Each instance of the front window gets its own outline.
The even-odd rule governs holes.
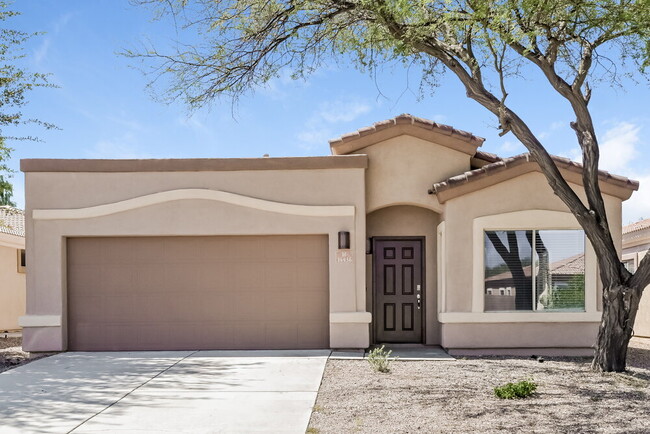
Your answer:
[[[497,230],[484,232],[484,283],[485,311],[585,311],[584,273],[585,261],[585,239],[583,230]]]

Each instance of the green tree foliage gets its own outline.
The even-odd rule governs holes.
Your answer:
[[[180,39],[188,35],[194,39],[179,42],[171,52],[161,52],[153,45],[143,51],[125,53],[151,63],[155,81],[171,83],[165,94],[169,99],[182,99],[192,108],[200,107],[223,95],[234,99],[265,84],[285,69],[302,78],[330,61],[351,62],[360,68],[372,72],[383,64],[398,61],[420,68],[424,90],[434,86],[440,73],[451,73],[460,80],[468,96],[498,118],[502,135],[512,133],[528,150],[539,165],[555,194],[564,202],[583,228],[596,252],[602,282],[604,311],[598,338],[594,368],[609,371],[624,371],[628,344],[643,288],[650,283],[650,255],[646,256],[633,276],[621,265],[610,230],[598,176],[598,140],[589,107],[592,90],[597,83],[616,83],[623,64],[637,65],[643,72],[650,62],[650,0],[212,0],[131,0],[152,8],[158,16],[173,14]],[[584,200],[570,187],[550,155],[522,117],[509,104],[509,85],[523,73],[539,72],[550,86],[544,91],[557,94],[575,115],[570,123],[582,152]]]
[[[18,16],[18,12],[11,10],[9,3],[0,1],[0,173],[12,173],[7,164],[13,149],[7,145],[8,140],[38,140],[32,136],[8,135],[6,131],[10,128],[14,128],[28,123],[40,125],[48,129],[57,128],[52,124],[31,118],[25,118],[21,110],[28,102],[26,97],[29,92],[39,87],[56,87],[49,82],[47,74],[29,72],[23,67],[19,66],[20,61],[24,58],[23,45],[39,33],[28,33],[8,28],[11,18]],[[11,197],[11,189],[7,190],[7,186],[12,185],[3,177],[0,189],[5,200]]]
[[[16,204],[12,200],[13,192],[13,188],[12,184],[5,179],[3,175],[0,175],[0,206],[9,206],[16,207]]]

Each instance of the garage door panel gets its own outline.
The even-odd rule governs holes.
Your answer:
[[[296,272],[297,278],[304,290],[309,291],[322,291],[326,289],[328,278],[328,271],[327,264],[324,260],[319,262],[308,262],[302,263],[300,267],[297,268]]]
[[[163,266],[156,264],[143,264],[138,267],[138,271],[135,275],[134,280],[134,287],[138,288],[138,293],[144,293],[159,292],[166,287],[166,278]]]
[[[133,291],[134,283],[134,276],[135,268],[132,263],[122,265],[118,264],[108,264],[102,267],[98,275],[99,281],[100,279],[98,290],[103,294],[109,294],[130,293]]]
[[[330,314],[317,307],[328,303],[328,294],[313,291],[311,292],[307,292],[297,295],[295,301],[297,308],[296,318],[300,321],[314,321],[327,323],[329,315]]]
[[[230,258],[242,261],[247,261],[253,258],[260,257],[260,253],[263,252],[263,240],[259,237],[243,237],[237,241],[233,238],[227,239],[224,246],[230,254]]]
[[[120,239],[106,238],[103,244],[103,263],[117,265],[130,265],[136,262],[139,252],[136,252],[136,247],[137,239]],[[88,238],[84,240],[86,244],[92,245],[94,239]]]
[[[328,346],[328,245],[326,236],[221,237],[83,238],[68,240],[68,310],[69,348],[75,350],[134,350],[221,349],[323,348]],[[117,252],[129,250],[129,260],[117,258]]]
[[[69,282],[68,291],[73,293],[77,292],[88,293],[99,292],[103,281],[103,279],[98,279],[98,277],[102,271],[102,267],[97,265],[83,264],[76,264],[76,277],[73,282]]]
[[[296,255],[304,260],[314,259],[321,262],[323,261],[327,261],[327,255],[323,256],[320,252],[328,252],[328,237],[310,237],[312,238],[305,239],[296,245]]]
[[[104,250],[103,246],[83,238],[77,238],[72,242],[67,244],[68,265],[88,265],[95,264],[99,261],[104,264]]]
[[[295,322],[274,321],[268,323],[265,329],[266,335],[265,344],[269,346],[273,343],[277,343],[281,346],[289,348],[294,347],[298,344],[298,329],[296,326]]]
[[[297,282],[296,269],[297,267],[295,263],[287,262],[273,262],[275,263],[265,265],[265,281],[268,288],[292,288],[296,286]]]
[[[327,341],[329,336],[329,325],[321,321],[308,321],[304,322],[301,322],[301,326],[298,330],[298,334],[297,338],[299,342],[305,341],[312,342],[316,342]]]

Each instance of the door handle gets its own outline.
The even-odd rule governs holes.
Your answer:
[[[420,310],[421,308],[421,295],[419,294],[416,295],[417,301],[417,309]]]

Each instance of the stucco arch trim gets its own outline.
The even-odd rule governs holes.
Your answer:
[[[382,204],[375,206],[371,208],[367,208],[366,213],[368,215],[374,212],[387,208],[399,206],[411,206],[426,209],[442,215],[445,207],[437,203],[432,203],[428,204],[415,202],[406,202],[394,202]]]
[[[338,205],[332,206],[298,205],[271,201],[218,190],[200,189],[177,189],[137,197],[121,201],[89,207],[74,209],[41,209],[33,210],[32,216],[34,220],[73,220],[100,217],[145,207],[178,200],[207,200],[226,203],[258,210],[290,215],[314,217],[352,217],[355,213],[355,206]]]

